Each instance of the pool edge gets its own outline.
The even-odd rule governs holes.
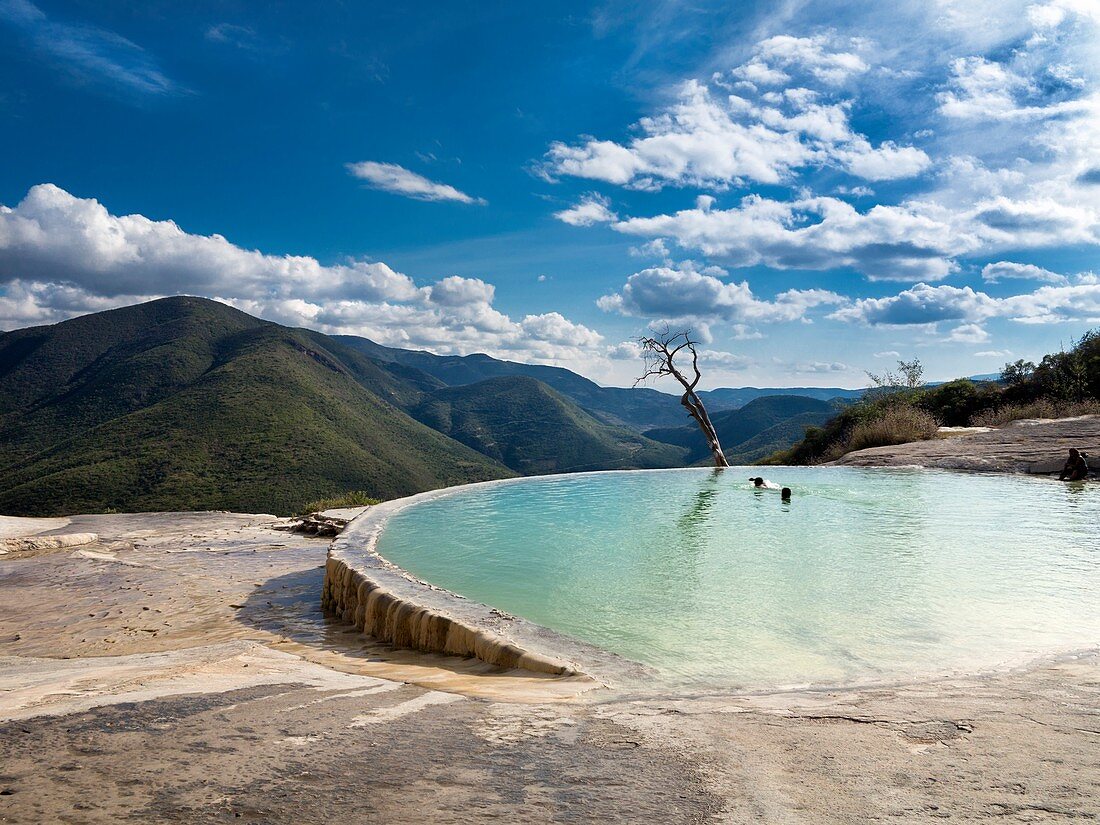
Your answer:
[[[377,553],[377,542],[391,516],[410,506],[463,491],[531,480],[524,477],[487,481],[430,491],[375,505],[351,522],[329,548],[322,591],[322,608],[326,613],[354,626],[360,632],[392,646],[426,653],[471,657],[503,669],[520,669],[549,676],[595,678],[590,669],[577,663],[575,653],[593,662],[597,656],[619,658],[602,650],[565,637],[549,629],[420,580]]]

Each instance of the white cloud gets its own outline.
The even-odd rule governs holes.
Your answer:
[[[610,210],[610,199],[595,193],[589,193],[581,198],[577,204],[567,209],[554,213],[555,218],[565,223],[575,226],[587,227],[599,223],[607,223],[617,220],[618,216]]]
[[[981,272],[983,280],[988,283],[995,283],[1008,279],[1032,280],[1058,284],[1066,284],[1069,280],[1064,276],[1053,272],[1047,269],[1031,264],[1023,264],[1006,261],[985,264]]]
[[[854,186],[848,186],[842,185],[837,187],[836,194],[847,195],[854,197],[873,197],[875,194],[874,190],[868,187],[860,185]]]
[[[829,317],[838,320],[888,326],[933,325],[947,321],[962,322],[956,330],[961,337],[955,340],[979,342],[973,326],[991,318],[1004,318],[1027,324],[1053,323],[1076,320],[1091,323],[1100,322],[1100,284],[1083,283],[1074,285],[1041,287],[1033,292],[1001,298],[994,298],[970,287],[936,286],[920,283],[893,296],[861,299],[835,310]]]
[[[777,358],[773,361],[784,368],[787,372],[797,374],[823,374],[852,372],[853,368],[845,363],[829,361],[807,361],[787,362]]]
[[[947,89],[938,95],[939,111],[946,116],[956,118],[1002,118],[1018,116],[1019,111],[1016,100],[1018,96],[1027,92],[1031,87],[1028,79],[1014,72],[1003,64],[979,56],[956,58],[951,65],[952,77]]]
[[[495,288],[491,285],[479,279],[464,278],[457,276],[449,276],[435,283],[429,290],[429,299],[434,303],[444,306],[461,306],[471,304],[491,304],[494,298]]]
[[[835,50],[828,36],[798,37],[787,35],[778,35],[766,39],[758,43],[750,60],[733,70],[732,74],[736,77],[758,85],[782,85],[791,80],[792,74],[808,75],[820,82],[832,85],[841,84],[853,76],[867,71],[870,67],[854,52]]]
[[[486,205],[486,200],[473,197],[449,185],[434,181],[396,164],[367,161],[346,164],[349,173],[373,188],[419,200],[430,201],[455,201],[467,204]]]
[[[913,177],[927,169],[931,162],[928,156],[923,150],[910,146],[898,146],[891,141],[887,141],[877,148],[873,148],[865,141],[853,141],[853,147],[840,153],[841,157],[845,158],[847,170],[858,177],[874,181],[886,181]]]
[[[635,341],[624,341],[617,344],[609,346],[607,350],[608,357],[614,360],[634,360],[642,358],[642,351],[640,345]]]
[[[953,255],[973,249],[977,240],[961,234],[951,226],[950,217],[931,209],[920,209],[910,206],[875,206],[864,212],[837,198],[813,197],[784,202],[752,195],[745,197],[737,207],[725,210],[684,210],[671,215],[628,219],[612,225],[616,231],[645,237],[672,238],[683,248],[693,249],[737,267],[761,264],[780,269],[828,269],[847,265],[877,279],[904,280],[940,280],[955,270]]]
[[[740,325],[736,328],[748,332],[747,324],[801,320],[812,308],[843,303],[844,299],[834,293],[823,290],[788,290],[777,295],[770,301],[757,298],[752,292],[747,282],[726,283],[717,276],[724,272],[713,268],[697,271],[689,262],[678,268],[662,266],[645,269],[631,275],[618,292],[601,297],[597,303],[604,310],[630,316],[654,318],[672,322],[725,321]]]
[[[925,325],[954,320],[983,320],[995,314],[996,300],[969,287],[936,286],[920,283],[894,296],[861,299],[832,313],[831,317],[838,320],[853,321],[874,325],[902,326],[907,325]]]
[[[1005,350],[988,350],[976,352],[974,353],[975,357],[996,357],[1001,358],[1010,356],[1013,354],[1011,350],[1003,349]]]
[[[683,249],[697,251],[733,267],[762,264],[779,269],[830,269],[850,266],[874,280],[941,280],[958,269],[958,256],[995,253],[1016,249],[1040,249],[1063,245],[1100,245],[1100,197],[1075,190],[1063,179],[1041,177],[1038,169],[1033,177],[1020,182],[1012,175],[991,175],[984,180],[988,190],[971,193],[969,203],[949,183],[943,191],[895,205],[877,204],[863,211],[838,198],[809,196],[787,201],[749,195],[738,206],[724,210],[685,209],[674,214],[629,218],[612,225],[614,230],[636,236],[674,240]],[[979,173],[983,168],[970,160],[964,165]]]
[[[660,238],[656,238],[638,246],[630,247],[629,254],[634,257],[651,258],[655,258],[664,261],[670,261],[670,252],[664,239]]]
[[[708,349],[700,349],[699,354],[699,359],[702,366],[727,371],[742,371],[752,366],[756,363],[749,357],[728,352]]]
[[[920,174],[931,162],[922,149],[898,146],[888,141],[877,147],[850,127],[848,101],[821,102],[815,91],[799,87],[760,95],[756,102],[736,94],[719,95],[714,87],[692,79],[681,86],[676,104],[651,117],[642,118],[636,126],[641,134],[624,144],[589,137],[574,145],[558,141],[551,145],[541,172],[549,179],[568,175],[644,190],[658,189],[666,185],[724,188],[743,182],[774,184],[790,181],[799,169],[830,165],[869,180],[891,180]]]
[[[984,328],[977,324],[963,324],[954,328],[947,336],[947,340],[951,342],[977,344],[989,342],[990,338],[988,333]]]
[[[874,357],[879,358],[900,358],[901,356],[900,352],[893,350],[883,351],[874,353]]]
[[[222,300],[250,313],[282,323],[307,326],[325,332],[363,335],[383,343],[460,354],[479,351],[506,357],[560,363],[589,361],[602,345],[601,335],[554,312],[528,315],[517,321],[493,308],[494,286],[479,279],[451,276],[422,287],[383,263],[359,261],[327,265],[307,256],[271,255],[240,248],[219,235],[204,236],[187,233],[171,221],[154,221],[140,215],[114,216],[95,200],[79,198],[46,183],[32,188],[17,207],[0,206],[0,329],[55,322],[73,316],[173,294],[201,295]]]
[[[998,3],[941,1],[931,5],[907,3],[859,24],[879,40],[846,39],[836,35],[764,37],[733,72],[715,71],[709,82],[687,81],[673,104],[637,123],[635,136],[620,142],[591,138],[552,145],[545,170],[551,175],[577,175],[643,190],[668,185],[751,189],[732,209],[688,209],[657,215],[636,214],[613,224],[614,229],[734,267],[762,265],[780,269],[855,269],[875,280],[938,281],[960,270],[965,261],[1063,246],[1100,246],[1100,53],[1096,49],[1098,4],[1091,0]],[[859,209],[814,192],[817,181],[840,195],[873,196],[861,183],[835,180],[836,168],[868,180],[903,181],[883,188],[879,203]],[[898,133],[874,143],[853,124],[860,116],[899,126]],[[770,25],[795,26],[794,18],[777,13]],[[751,187],[790,185],[791,195]],[[907,135],[921,141],[920,147],[893,142]],[[816,19],[806,7],[804,27]]]

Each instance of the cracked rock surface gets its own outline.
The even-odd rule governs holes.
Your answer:
[[[720,692],[691,696],[662,691],[628,694],[567,679],[498,672],[476,663],[386,650],[324,622],[317,605],[327,541],[272,529],[274,518],[222,513],[75,516],[38,533],[95,533],[93,544],[0,558],[0,822],[264,822],[620,822],[681,823],[1051,822],[1100,820],[1100,660],[1095,653],[1009,672],[870,689],[743,696]]]

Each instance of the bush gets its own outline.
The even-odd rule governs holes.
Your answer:
[[[303,515],[333,509],[374,505],[380,503],[379,499],[371,497],[362,491],[350,491],[340,495],[308,503],[298,514]]]
[[[925,410],[906,404],[897,404],[886,408],[879,417],[855,424],[844,446],[842,454],[871,447],[886,446],[929,439],[935,437],[939,425],[937,420]]]
[[[1100,401],[1095,400],[1079,401],[1069,401],[1052,398],[1041,398],[1031,402],[1010,404],[975,415],[972,421],[973,426],[999,427],[1016,420],[1039,418],[1061,418],[1092,414],[1100,414]]]
[[[1047,354],[1038,365],[1023,360],[1005,365],[1001,378],[1006,384],[1006,400],[1018,404],[1044,399],[1059,399],[1067,401],[1079,401],[1100,398],[1100,329],[1087,332],[1074,342],[1070,350]]]
[[[923,389],[913,397],[913,403],[930,414],[942,424],[948,426],[967,426],[975,415],[994,407],[1000,402],[1002,388],[994,382],[986,382],[976,383],[969,379],[958,379],[938,386]]]
[[[875,446],[885,446],[934,437],[938,423],[950,426],[998,426],[1023,418],[1055,418],[1100,413],[1100,330],[1092,330],[1074,342],[1070,350],[1046,355],[1038,365],[1023,360],[1005,365],[1000,382],[975,382],[965,378],[932,387],[924,385],[920,361],[900,362],[898,371],[869,376],[874,385],[863,397],[821,427],[808,428],[802,441],[785,451],[774,454],[760,463],[807,465],[834,460],[850,451]]]
[[[849,407],[821,427],[811,427],[807,429],[803,440],[788,450],[775,454],[759,463],[810,465],[836,460],[850,451],[875,446],[885,446],[913,441],[926,440],[935,436],[939,425],[937,418],[914,403],[912,393],[896,393],[863,400]]]

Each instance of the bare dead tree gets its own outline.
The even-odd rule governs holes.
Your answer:
[[[682,386],[684,391],[680,399],[682,404],[701,429],[713,456],[716,467],[729,467],[721,447],[718,436],[701,399],[695,391],[702,377],[698,365],[697,341],[692,340],[690,330],[672,333],[667,330],[654,337],[643,337],[639,339],[645,364],[645,370],[642,376],[635,381],[635,386],[651,377],[671,376]],[[675,362],[676,355],[686,350],[690,354],[693,377],[689,379]]]

